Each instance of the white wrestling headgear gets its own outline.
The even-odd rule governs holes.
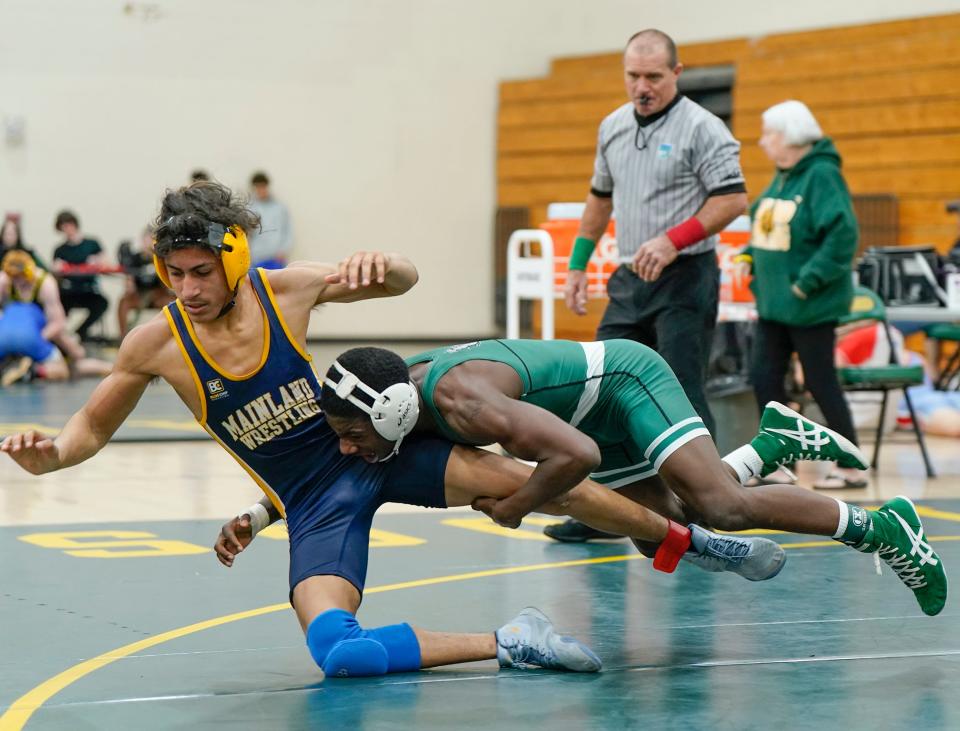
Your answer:
[[[369,415],[375,431],[386,440],[395,442],[393,450],[390,454],[379,461],[384,462],[394,457],[399,451],[403,439],[413,430],[419,415],[419,398],[417,390],[412,382],[394,384],[379,392],[368,386],[354,374],[341,365],[339,361],[334,361],[333,366],[342,376],[338,384],[328,377],[324,377],[324,385],[334,389],[336,396],[353,404]],[[373,399],[372,406],[365,403],[352,394],[358,389]]]

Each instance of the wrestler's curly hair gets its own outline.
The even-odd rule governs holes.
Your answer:
[[[234,195],[229,188],[215,181],[199,181],[176,190],[167,190],[163,198],[160,211],[154,223],[156,231],[155,253],[162,258],[177,249],[203,246],[208,236],[208,230],[211,223],[221,224],[225,227],[238,226],[248,234],[259,230],[260,220],[256,214],[247,208],[247,199]]]
[[[337,359],[344,368],[358,377],[364,384],[377,391],[381,392],[393,384],[409,382],[409,370],[403,359],[392,351],[375,347],[357,347],[344,352]],[[370,418],[360,408],[346,400],[339,398],[332,387],[324,385],[321,393],[320,408],[326,413],[336,417],[347,418]],[[343,375],[332,365],[326,373],[327,378],[339,383]],[[372,397],[359,390],[355,390],[352,395],[368,404],[372,404]]]

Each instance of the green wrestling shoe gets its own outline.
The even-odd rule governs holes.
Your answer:
[[[940,558],[926,541],[921,520],[911,500],[903,496],[898,496],[886,503],[878,511],[871,511],[872,527],[862,542],[854,547],[864,553],[876,553],[897,575],[904,584],[913,591],[923,613],[932,616],[938,614],[945,605],[947,594],[947,578]]]
[[[816,460],[835,461],[840,467],[866,470],[870,465],[857,446],[841,435],[804,417],[795,411],[777,402],[772,401],[766,404],[761,420],[759,434],[750,442],[763,462],[760,477],[764,477],[786,464],[802,460]]]

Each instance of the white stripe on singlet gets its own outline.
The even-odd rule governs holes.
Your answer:
[[[644,468],[650,466],[650,461],[645,459],[641,462],[624,467],[598,472],[590,473],[590,478],[597,478],[608,477],[614,475]]]
[[[598,399],[604,367],[604,358],[605,350],[603,342],[581,342],[580,344],[584,352],[587,368],[585,377],[584,388],[575,411],[570,421],[571,426],[576,427],[593,407]]]
[[[645,450],[644,455],[649,460],[651,455],[659,444],[673,433],[689,424],[696,422],[702,422],[702,419],[698,416],[685,419],[675,424],[660,434]]]

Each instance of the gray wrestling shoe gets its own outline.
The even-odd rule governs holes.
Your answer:
[[[715,572],[731,571],[751,581],[761,581],[773,578],[781,571],[786,561],[786,554],[782,547],[774,541],[762,538],[719,535],[694,524],[687,526],[691,532],[691,549],[682,555],[682,559],[706,571]]]
[[[571,637],[559,635],[548,618],[536,608],[528,607],[520,612],[516,617],[496,631],[497,657],[501,667],[525,669],[536,667],[577,672],[598,672],[602,666],[601,660],[588,646]]]

